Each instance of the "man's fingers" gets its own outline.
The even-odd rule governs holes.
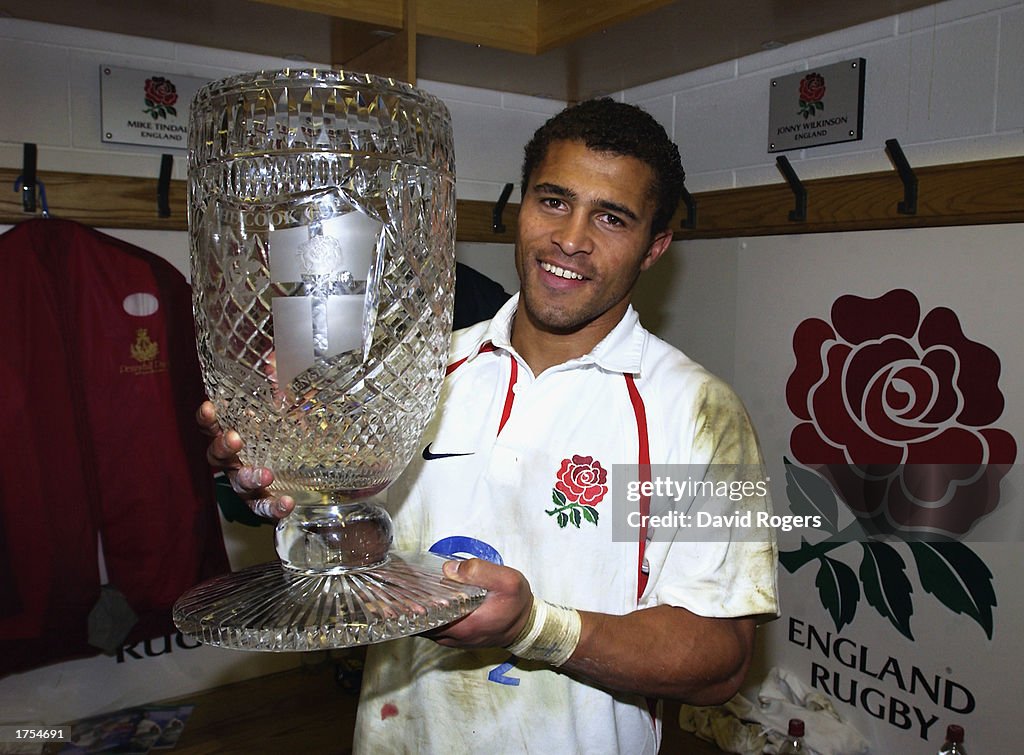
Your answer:
[[[216,416],[215,408],[212,402],[208,401],[204,401],[197,410],[196,415],[196,420],[203,432],[211,436],[215,436],[221,433],[222,429]]]
[[[233,474],[228,474],[234,491],[240,495],[256,493],[265,488],[273,482],[273,474],[269,469],[257,467],[247,467],[243,466],[236,469]]]
[[[228,470],[227,475],[234,491],[247,502],[253,512],[260,516],[275,519],[279,519],[289,515],[294,508],[294,500],[289,496],[267,496],[267,488],[273,481],[273,473],[267,468],[242,466],[236,469]]]
[[[207,453],[208,462],[212,465],[224,468],[238,468],[241,464],[237,455],[244,445],[240,436],[235,430],[228,431],[215,436],[208,446]]]
[[[249,503],[251,510],[256,514],[265,518],[278,519],[282,518],[290,513],[294,507],[294,501],[289,497],[285,496],[280,498],[269,497],[251,501]]]
[[[463,560],[454,560],[446,561],[442,566],[442,571],[447,578],[460,583],[474,585],[490,590],[513,589],[516,585],[516,581],[519,575],[517,571],[477,558]]]
[[[233,490],[246,501],[253,512],[266,518],[279,519],[288,515],[294,509],[294,500],[288,496],[267,496],[267,488],[274,480],[272,472],[268,468],[244,466],[238,456],[244,445],[241,436],[234,430],[224,430],[219,423],[213,403],[205,400],[196,411],[196,420],[201,430],[213,438],[207,448],[207,460],[210,465],[224,469]]]

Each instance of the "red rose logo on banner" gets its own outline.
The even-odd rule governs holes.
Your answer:
[[[175,85],[169,80],[163,77],[147,78],[145,84],[145,102],[146,106],[143,110],[155,120],[168,117],[166,115],[178,116],[174,106],[178,99]]]
[[[824,553],[846,542],[860,539],[866,555],[859,574],[867,600],[909,638],[912,606],[904,562],[895,547],[870,536],[893,533],[908,539],[924,587],[953,610],[971,615],[991,634],[991,608],[996,603],[989,571],[971,550],[956,540],[999,504],[999,484],[1017,457],[1016,443],[1009,433],[993,425],[1003,413],[1004,400],[998,386],[1001,362],[990,348],[967,338],[954,311],[937,307],[922,318],[919,300],[909,291],[898,288],[874,300],[844,295],[833,304],[830,322],[816,318],[803,321],[794,332],[795,368],[786,386],[787,404],[799,421],[790,438],[791,453],[804,467],[787,463],[787,492],[795,511],[814,511],[832,525],[829,545],[808,546],[783,555],[782,562],[791,572],[816,558],[819,562],[818,588],[838,627],[851,620],[859,597],[858,574]],[[852,526],[839,531],[838,500],[857,517]]]
[[[800,114],[806,119],[824,109],[824,104],[823,100],[826,90],[824,77],[817,73],[810,73],[801,80],[799,87]]]
[[[555,505],[555,509],[544,511],[550,516],[555,516],[560,527],[564,528],[570,522],[578,528],[584,519],[594,525],[598,525],[599,513],[595,508],[608,492],[607,471],[591,456],[574,455],[570,458],[563,460],[556,475],[556,480],[552,493],[552,500]]]
[[[841,296],[832,307],[832,323],[817,319],[804,320],[793,335],[797,364],[787,384],[787,404],[801,421],[792,432],[790,446],[797,461],[824,472],[857,516],[876,519],[878,527],[958,536],[966,534],[976,520],[992,511],[999,502],[999,483],[1016,457],[1016,443],[1009,433],[993,426],[1003,412],[1004,400],[998,386],[1000,360],[990,348],[967,339],[954,312],[946,308],[935,308],[921,320],[919,301],[909,290],[894,290],[875,300]]]

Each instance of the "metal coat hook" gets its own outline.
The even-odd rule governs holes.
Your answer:
[[[47,218],[50,216],[44,183],[37,180],[37,184],[40,201],[41,211],[42,217]]]
[[[44,184],[38,180],[36,173],[37,153],[37,146],[32,143],[25,143],[23,151],[23,167],[22,172],[16,179],[14,183],[14,192],[21,192],[23,211],[27,213],[35,213],[37,208],[37,192],[43,217],[48,217],[49,213]]]
[[[686,216],[682,222],[681,227],[688,229],[696,229],[697,225],[697,202],[691,193],[683,186],[681,199],[687,210]]]
[[[167,218],[171,216],[170,201],[169,197],[170,191],[170,184],[173,166],[173,156],[169,154],[163,154],[161,160],[161,165],[157,188],[157,198],[158,216],[162,218]]]
[[[897,204],[897,209],[900,214],[911,215],[917,214],[918,187],[918,179],[907,159],[897,139],[890,139],[885,142],[886,151],[896,168],[904,187],[904,199]]]
[[[38,191],[40,209],[41,207],[41,216],[45,218],[49,217],[48,203],[46,197],[45,186],[43,182],[36,180],[36,187]],[[21,175],[15,180],[14,187],[14,191],[17,192],[23,189],[22,185],[23,181]],[[33,212],[34,210],[34,197],[33,199]]]
[[[785,156],[778,156],[776,160],[777,166],[786,179],[795,197],[795,207],[788,215],[790,221],[797,222],[803,222],[807,220],[807,191],[804,185]]]
[[[17,190],[20,182],[23,211],[27,213],[36,213],[36,194],[37,178],[36,174],[37,156],[37,146],[33,143],[24,143],[23,148],[23,165],[22,172],[15,184],[15,190]]]
[[[504,186],[499,198],[492,211],[492,229],[494,233],[504,233],[506,228],[503,223],[502,216],[513,188],[513,183],[506,183]]]

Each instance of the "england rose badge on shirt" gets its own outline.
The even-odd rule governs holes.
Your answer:
[[[599,519],[599,512],[596,507],[607,493],[607,470],[591,456],[574,455],[570,458],[563,459],[556,475],[556,481],[552,490],[553,509],[544,511],[550,516],[555,517],[560,529],[571,523],[578,529],[584,519],[597,527]]]

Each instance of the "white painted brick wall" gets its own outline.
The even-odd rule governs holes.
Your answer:
[[[885,139],[898,138],[913,166],[1024,155],[1024,3],[1011,0],[950,0],[943,3],[872,22],[724,64],[620,92],[620,99],[642,105],[660,120],[680,146],[688,176],[687,186],[692,192],[782,182],[773,154],[767,153],[769,88],[771,78],[857,57],[866,58],[865,126],[863,140],[785,153],[802,179],[892,169],[884,151]]]

